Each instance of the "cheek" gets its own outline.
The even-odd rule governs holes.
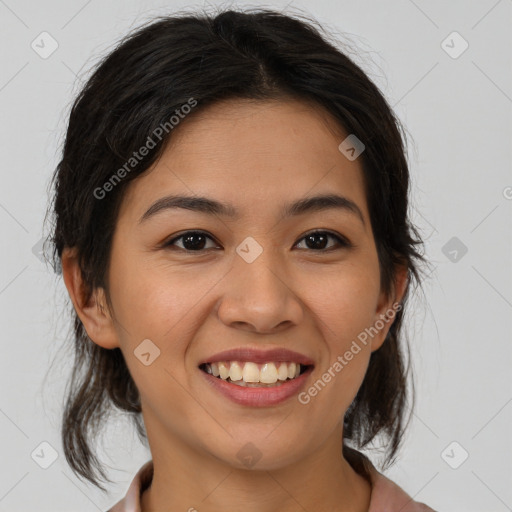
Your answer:
[[[317,329],[321,332],[320,337],[323,341],[326,357],[322,361],[318,377],[326,384],[327,392],[322,391],[322,395],[332,404],[334,411],[345,410],[353,400],[364,378],[371,353],[371,347],[365,330],[374,324],[380,288],[379,283],[379,275],[371,265],[364,264],[361,259],[361,265],[346,265],[339,268],[337,272],[324,276],[317,276],[314,285],[310,282],[308,298],[313,317],[317,319]],[[318,388],[323,389],[320,383]]]
[[[139,258],[126,258],[114,260],[110,277],[112,299],[118,324],[117,331],[121,348],[130,373],[137,386],[143,403],[149,410],[174,411],[183,418],[187,418],[187,400],[191,397],[183,391],[183,384],[188,379],[187,370],[183,364],[189,340],[200,324],[198,303],[210,286],[185,272],[172,272],[168,266],[145,262]],[[143,351],[149,354],[150,364],[144,365],[141,346],[148,347]]]
[[[324,339],[328,340],[329,350],[336,350],[336,356],[340,351],[344,352],[354,339],[374,322],[377,309],[380,289],[378,272],[370,265],[364,265],[362,261],[360,265],[346,265],[331,273],[324,275],[317,274],[315,281],[309,284],[308,302],[314,316],[320,320],[318,327],[324,334]]]
[[[164,262],[152,261],[150,256],[142,258],[140,253],[131,254],[128,247],[124,252],[120,246],[118,250],[113,252],[110,276],[110,281],[112,300],[116,306],[115,311],[119,320],[126,324],[127,330],[134,337],[156,339],[161,343],[167,335],[173,334],[178,331],[187,318],[189,312],[208,288],[208,283],[201,282],[190,270],[180,268],[179,271]]]
[[[182,382],[186,382],[188,369],[182,364],[188,360],[186,353],[197,332],[205,322],[209,313],[208,306],[210,302],[209,296],[219,280],[219,273],[208,272],[198,273],[194,266],[174,268],[166,262],[143,261],[139,254],[139,259],[125,257],[112,267],[111,279],[112,297],[118,322],[117,331],[120,345],[134,378],[141,387],[150,386],[151,389],[158,389],[154,377],[146,383],[146,370],[133,355],[143,340],[149,339],[161,353],[153,364],[156,369],[168,369]],[[168,386],[170,382],[163,382]]]

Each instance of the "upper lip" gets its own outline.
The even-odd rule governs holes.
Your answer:
[[[246,347],[242,347],[220,352],[210,356],[199,363],[199,365],[209,363],[224,361],[229,361],[252,362],[260,364],[270,362],[293,362],[305,365],[314,365],[313,360],[306,356],[297,352],[282,348],[274,348],[265,350]]]

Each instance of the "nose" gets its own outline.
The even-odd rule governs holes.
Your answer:
[[[227,326],[253,332],[272,334],[300,324],[304,313],[303,305],[293,289],[293,284],[286,271],[285,266],[273,261],[264,251],[254,262],[248,263],[236,255],[233,268],[224,281],[224,287],[217,309],[218,318]]]

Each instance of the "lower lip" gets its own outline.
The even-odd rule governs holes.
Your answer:
[[[205,372],[200,369],[199,370],[207,380],[208,384],[225,396],[237,404],[254,407],[265,407],[280,404],[298,393],[313,370],[313,366],[309,366],[299,377],[286,381],[282,384],[274,387],[251,388],[239,386],[228,382]]]

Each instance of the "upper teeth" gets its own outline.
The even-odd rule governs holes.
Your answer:
[[[278,380],[283,381],[287,379],[292,379],[299,376],[300,372],[300,364],[293,362],[270,362],[259,365],[253,362],[222,361],[215,363],[211,363],[205,364],[205,370],[209,373],[224,380],[239,381],[243,380],[244,382],[255,383],[259,382],[271,384],[277,382]]]

